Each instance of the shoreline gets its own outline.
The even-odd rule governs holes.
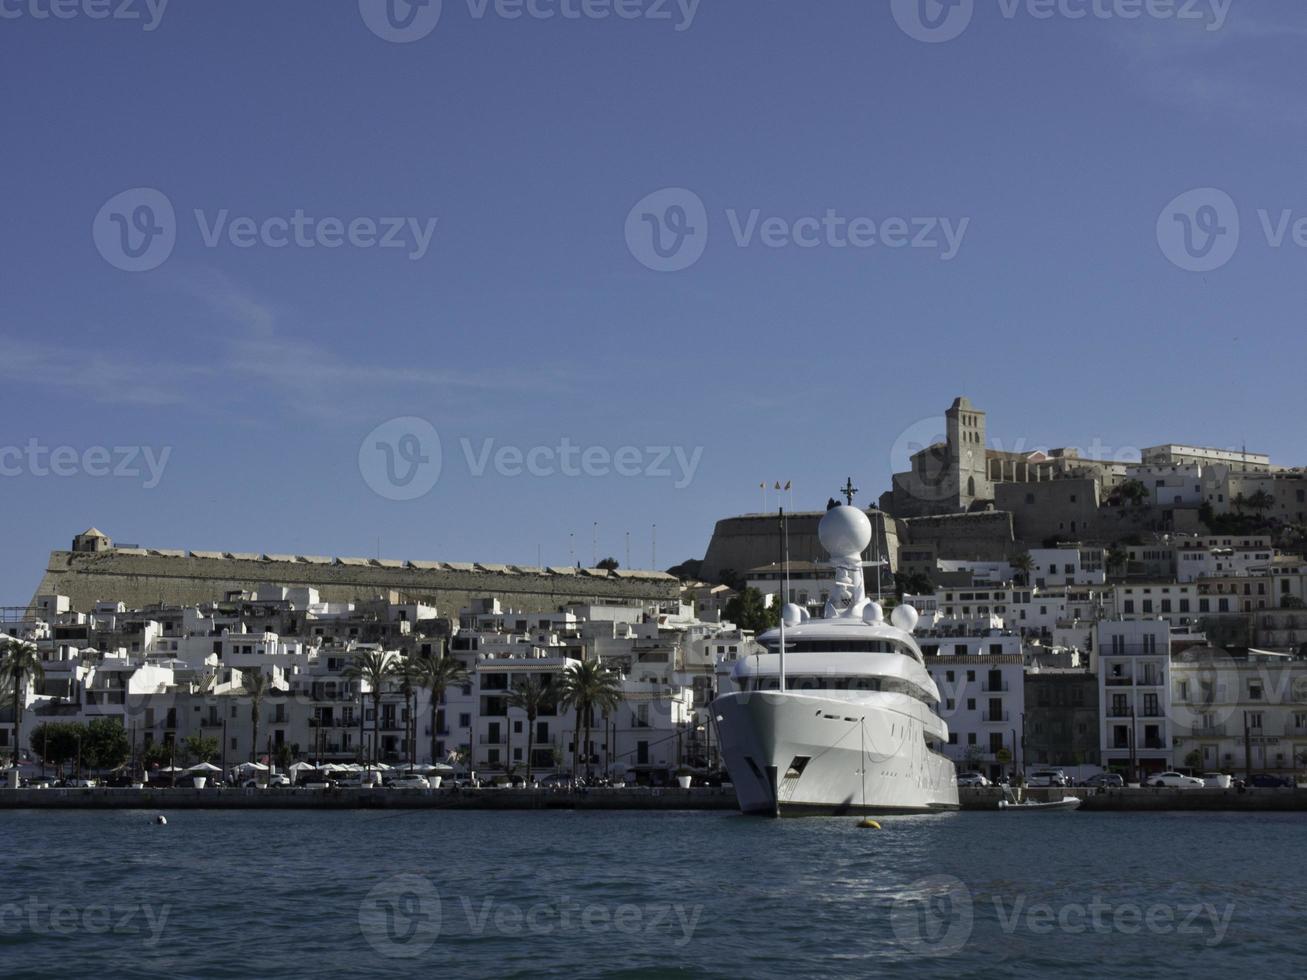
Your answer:
[[[505,789],[406,789],[202,788],[94,788],[0,789],[0,810],[41,809],[246,809],[325,810],[366,809],[408,810],[412,809],[533,811],[538,810],[655,810],[738,811],[738,805],[733,789],[710,787],[678,788],[592,788],[584,791]],[[1082,812],[1307,812],[1307,789],[1268,789],[1238,790],[1152,788],[1106,789],[1074,788],[1026,789],[1026,799],[1046,801],[1073,795],[1083,800]],[[1004,791],[993,787],[960,789],[961,812],[996,811]]]

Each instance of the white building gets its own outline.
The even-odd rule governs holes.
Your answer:
[[[1103,767],[1134,774],[1166,771],[1172,768],[1170,717],[1171,688],[1170,675],[1170,628],[1168,622],[1157,620],[1105,620],[1098,624],[1095,652],[1102,715],[1101,754]]]

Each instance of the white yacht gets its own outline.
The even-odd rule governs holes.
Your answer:
[[[712,704],[722,752],[743,813],[779,816],[806,814],[928,812],[958,809],[955,766],[941,751],[949,736],[946,724],[935,711],[940,696],[912,634],[919,616],[911,606],[900,605],[886,624],[880,605],[866,596],[861,556],[873,536],[868,516],[852,505],[834,504],[819,521],[819,539],[831,556],[835,584],[820,620],[791,603],[782,608],[782,626],[758,637],[767,653],[739,658],[730,672],[731,691],[722,693]]]

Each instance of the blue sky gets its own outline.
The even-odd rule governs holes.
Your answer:
[[[1012,0],[957,7],[949,41],[912,36],[913,3],[708,1],[693,7],[625,0],[631,18],[505,16],[515,8],[445,0],[432,30],[402,43],[387,40],[381,1],[241,0],[128,4],[142,19],[92,18],[97,0],[71,0],[68,18],[42,17],[49,0],[5,0],[0,19],[0,68],[7,90],[0,161],[0,455],[0,509],[0,604],[27,602],[49,552],[89,524],[143,546],[560,564],[590,560],[596,523],[599,552],[647,568],[656,523],[658,566],[701,555],[716,518],[760,507],[759,481],[793,480],[796,507],[818,507],[851,474],[865,503],[887,486],[894,447],[963,392],[986,411],[998,447],[1099,446],[1107,455],[1170,440],[1249,448],[1302,464],[1304,304],[1307,185],[1301,52],[1307,17],[1292,4],[1239,0],[1132,18],[1129,0],[1042,7]],[[661,271],[644,233],[672,234],[683,212],[693,227],[684,269]],[[1239,247],[1176,257],[1186,220],[1229,245],[1233,215]],[[174,209],[168,235],[135,238],[167,217],[138,211],[144,187]],[[131,271],[123,249],[173,241],[148,271]],[[40,454],[68,446],[56,476]],[[308,248],[286,230],[303,215]],[[166,461],[155,486],[144,456]],[[560,458],[563,440],[591,457]]]

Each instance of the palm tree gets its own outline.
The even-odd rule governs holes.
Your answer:
[[[430,692],[430,720],[431,760],[434,764],[437,760],[436,746],[437,740],[437,715],[438,705],[444,701],[446,691],[448,687],[465,683],[469,674],[465,667],[456,659],[446,654],[442,643],[440,652],[436,654],[423,654],[415,659],[416,683]]]
[[[259,727],[261,703],[270,691],[272,686],[272,680],[270,676],[260,671],[244,675],[242,681],[242,691],[251,701],[251,717],[252,733],[251,762],[257,761]]]
[[[390,674],[397,682],[405,700],[405,739],[408,747],[409,765],[416,765],[416,726],[413,710],[418,682],[418,670],[414,658],[404,653],[391,661],[388,669]]]
[[[1018,574],[1022,585],[1029,585],[1029,576],[1034,567],[1033,559],[1029,552],[1023,552],[1012,559],[1011,564]]]
[[[534,725],[539,715],[545,712],[551,701],[550,692],[540,682],[538,677],[533,676],[524,681],[517,681],[507,695],[507,706],[525,711],[527,718],[527,727],[528,743],[526,759],[526,781],[530,785],[532,772],[532,755],[534,743]]]
[[[561,703],[576,710],[576,730],[574,737],[577,741],[573,755],[573,775],[582,752],[586,753],[587,767],[589,762],[589,736],[595,707],[607,712],[613,711],[622,700],[619,675],[597,660],[584,660],[569,666],[563,678]]]
[[[28,641],[5,637],[0,643],[0,677],[11,691],[13,711],[13,734],[12,739],[13,765],[17,767],[19,759],[19,738],[20,716],[22,704],[21,692],[24,684],[44,677],[43,666],[36,646]]]
[[[380,650],[366,650],[355,655],[354,662],[345,667],[343,674],[348,679],[357,681],[368,686],[374,710],[374,736],[372,750],[372,765],[376,765],[378,760],[380,714],[384,685],[392,675],[391,667],[392,653]]]

